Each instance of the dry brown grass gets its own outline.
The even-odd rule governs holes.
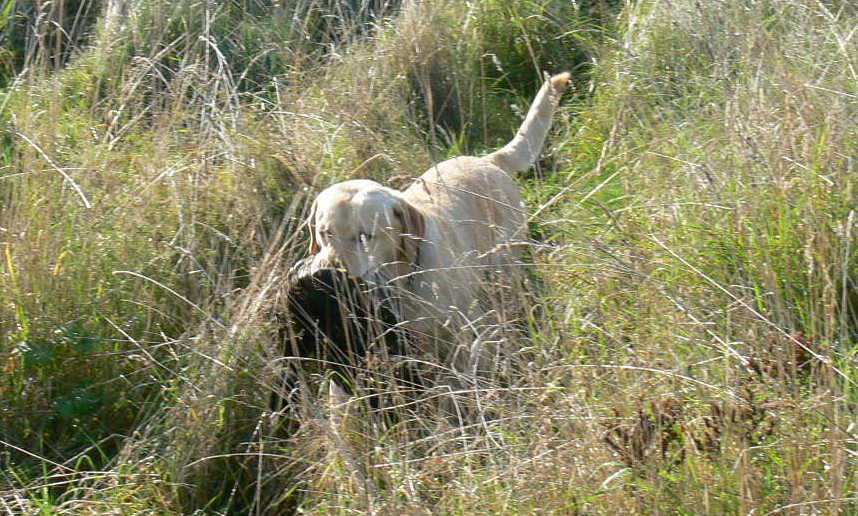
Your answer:
[[[357,2],[353,11],[336,2],[180,4],[142,1],[127,26],[104,25],[69,65],[53,72],[52,35],[34,46],[43,55],[0,99],[0,512],[60,514],[290,514],[299,509],[320,514],[851,514],[856,508],[854,184],[856,67],[855,10],[849,2],[723,1],[594,2],[454,2]],[[293,412],[271,414],[267,404],[281,368],[276,309],[286,269],[305,253],[302,229],[307,199],[322,186],[355,175],[402,185],[443,155],[487,149],[508,138],[541,70],[572,67],[582,55],[590,59],[592,95],[570,99],[560,114],[537,179],[523,179],[537,237],[524,314],[493,295],[487,306],[508,315],[485,338],[515,350],[486,375],[435,384],[412,399],[380,410],[363,397],[330,393],[326,378],[310,377]],[[609,12],[619,13],[614,31],[594,27]],[[447,366],[426,356],[425,368],[440,372]]]

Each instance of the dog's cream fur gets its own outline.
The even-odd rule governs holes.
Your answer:
[[[538,93],[516,136],[504,147],[483,157],[456,157],[433,166],[404,191],[400,192],[369,180],[349,180],[334,185],[319,193],[309,216],[311,269],[340,266],[359,277],[398,288],[403,293],[403,316],[413,330],[435,334],[442,328],[453,330],[472,315],[484,271],[515,262],[520,252],[514,244],[526,238],[526,219],[521,194],[511,175],[532,165],[540,153],[560,96],[570,78],[567,72],[549,78]]]

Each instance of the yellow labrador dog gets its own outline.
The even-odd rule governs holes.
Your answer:
[[[402,311],[406,326],[412,331],[434,335],[451,335],[477,317],[481,280],[487,270],[497,270],[516,261],[520,252],[516,245],[526,239],[526,217],[521,195],[512,177],[515,172],[529,168],[539,156],[559,99],[570,78],[567,72],[548,78],[538,93],[515,137],[504,147],[483,157],[456,157],[433,166],[404,191],[394,190],[370,180],[350,180],[335,184],[320,193],[313,204],[308,222],[310,230],[310,271],[332,267],[343,267],[351,274],[402,293]]]

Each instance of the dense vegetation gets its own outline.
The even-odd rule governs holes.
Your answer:
[[[61,0],[50,2],[0,1],[0,403],[0,514],[390,514],[855,514],[858,510],[857,346],[858,321],[855,222],[858,145],[858,8],[847,0],[484,0],[317,0],[277,1]],[[287,415],[272,416],[267,403],[277,377],[278,308],[285,270],[306,251],[301,223],[314,192],[335,181],[356,175],[400,186],[442,157],[491,150],[511,136],[545,71],[575,74],[541,163],[521,183],[527,195],[534,244],[529,316],[497,333],[520,350],[476,388],[449,394],[440,386],[412,404],[381,414],[360,398],[344,409],[326,408],[324,392]],[[451,417],[440,398],[452,399],[460,417]]]

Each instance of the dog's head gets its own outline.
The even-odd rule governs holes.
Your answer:
[[[313,204],[308,222],[310,233],[310,254],[314,256],[314,267],[342,266],[351,274],[364,279],[378,281],[406,275],[419,256],[417,251],[425,233],[425,220],[423,214],[402,198],[399,192],[368,180],[352,180],[336,184],[321,192]]]
[[[371,349],[383,343],[390,354],[400,354],[399,333],[392,330],[399,322],[396,301],[384,287],[373,286],[341,269],[325,268],[309,272],[303,259],[287,274],[287,318],[292,326],[296,340],[287,342],[286,353],[297,352],[300,357],[315,358],[353,367]],[[296,345],[295,349],[290,349],[290,345]]]
[[[401,326],[398,298],[391,295],[390,289],[365,281],[337,268],[313,269],[311,256],[296,263],[287,273],[284,292],[276,316],[281,325],[282,355],[300,359],[287,361],[281,383],[270,398],[271,410],[279,410],[299,385],[297,373],[336,373],[333,377],[342,387],[351,392],[358,386],[364,389],[374,386],[381,392],[386,391],[389,379],[401,379],[410,389],[419,384],[421,378],[406,358],[411,350],[408,335]],[[372,395],[370,402],[377,406],[378,397]]]

